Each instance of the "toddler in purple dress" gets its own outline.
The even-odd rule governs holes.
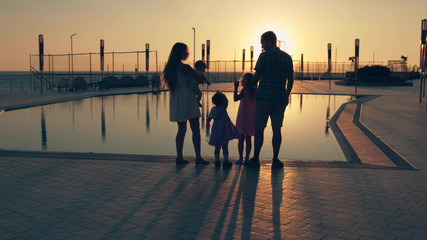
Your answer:
[[[226,109],[228,105],[228,101],[226,96],[222,93],[218,92],[212,97],[212,101],[215,106],[211,109],[206,125],[206,129],[210,129],[210,122],[212,119],[214,120],[209,141],[209,145],[215,146],[214,157],[215,155],[215,166],[220,168],[221,164],[219,157],[221,148],[222,146],[224,159],[223,160],[223,167],[229,167],[233,165],[228,158],[228,142],[233,139],[239,139],[240,134],[236,127],[231,121],[227,112]]]

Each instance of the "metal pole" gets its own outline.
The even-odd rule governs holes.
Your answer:
[[[358,85],[357,87],[358,79],[358,69],[359,57],[359,53],[360,41],[359,39],[355,39],[355,69],[354,67],[355,75],[355,91],[357,94],[357,89]]]
[[[39,67],[41,75],[40,84],[41,89],[40,90],[42,94],[43,92],[43,78],[44,60],[44,38],[42,34],[40,34],[39,37]]]
[[[112,75],[114,78],[114,52],[112,52]]]
[[[335,57],[335,65],[334,69],[335,73],[335,77],[337,77],[337,72],[338,74],[337,67],[337,48],[336,46]]]
[[[51,62],[52,66],[52,75],[53,73],[52,80],[55,80],[54,79],[54,56],[52,56],[52,64]],[[52,81],[52,82],[53,82],[54,81]]]
[[[205,62],[205,44],[202,44],[202,61]]]
[[[103,80],[104,64],[104,41],[102,38],[100,41],[100,63],[101,77],[101,81]]]
[[[51,81],[51,55],[50,54],[46,55],[48,56],[48,72],[49,76],[48,77],[49,81]]]
[[[301,77],[303,81],[304,77],[304,58],[302,53],[301,55],[301,68],[300,66],[301,69],[302,77]]]
[[[31,54],[29,54],[29,63],[30,69],[29,73],[30,87],[30,91],[33,87],[32,85],[32,81],[31,66],[32,68],[31,61]]]
[[[70,80],[71,78],[71,55],[69,52],[68,57],[68,76]]]
[[[139,51],[137,51],[137,72],[139,75]]]
[[[194,50],[193,54],[194,58],[193,63],[193,67],[195,63],[195,58],[196,50],[195,46],[196,36],[196,30],[195,28],[191,28],[193,29],[194,40],[193,38],[193,52]]]
[[[145,54],[146,52],[146,67],[147,77],[148,79],[149,64],[149,43],[146,43],[145,45],[146,49]]]
[[[251,46],[250,49],[250,53],[251,63],[250,61],[251,65],[250,71],[252,72],[253,70],[253,64],[254,50],[254,46]]]
[[[91,52],[89,53],[90,59],[90,85],[92,82],[92,72],[91,61],[91,57],[92,53]]]
[[[155,53],[156,51],[156,74],[160,73],[159,72],[158,67],[158,54],[156,49]]]
[[[73,33],[75,34],[72,34],[70,38],[71,38],[71,78],[73,81],[73,36],[74,36],[78,33]]]
[[[206,43],[206,57],[207,73],[207,77],[209,80],[209,76],[210,60],[210,40],[207,40]]]
[[[328,55],[328,66],[329,82],[329,89],[331,89],[331,43],[328,43],[327,47]]]
[[[242,52],[242,72],[244,72],[245,68],[245,49],[243,49]]]

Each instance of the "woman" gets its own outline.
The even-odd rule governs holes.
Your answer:
[[[199,82],[203,82],[205,77],[196,73],[192,67],[182,62],[188,58],[189,54],[187,45],[183,43],[175,43],[172,49],[167,63],[162,75],[163,84],[167,86],[170,91],[170,121],[178,123],[178,132],[176,138],[176,145],[177,153],[176,164],[185,164],[190,162],[183,158],[182,154],[185,135],[187,127],[187,121],[189,121],[192,132],[192,137],[196,158],[196,164],[208,164],[210,163],[201,157],[200,150],[201,141],[199,121],[200,115],[199,104],[195,94],[191,90],[188,86],[188,82],[192,77]]]

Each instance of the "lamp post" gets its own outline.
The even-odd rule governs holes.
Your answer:
[[[327,44],[328,58],[328,67],[329,83],[329,89],[331,89],[331,43],[329,43]]]
[[[103,80],[104,64],[104,41],[102,38],[100,41],[100,63],[101,77],[101,81]]]
[[[252,73],[253,69],[253,64],[254,50],[254,46],[252,46],[250,47],[250,51],[251,65],[251,70],[250,70]]]
[[[43,92],[43,79],[44,61],[44,38],[42,34],[40,34],[39,37],[39,67],[41,76],[40,83],[40,90],[42,94]]]
[[[195,57],[196,51],[195,44],[196,34],[196,30],[195,28],[191,28],[193,29],[193,57],[194,55],[193,62],[193,67],[195,63]]]
[[[205,44],[202,44],[202,61],[205,62]]]
[[[244,72],[245,68],[245,49],[243,49],[242,52],[242,72]]]
[[[355,39],[355,63],[354,67],[355,75],[355,93],[357,93],[357,89],[358,73],[357,75],[358,71],[359,55],[360,40],[359,39]]]
[[[77,33],[75,33],[70,36],[71,42],[71,77],[72,79],[70,80],[73,80],[73,36],[77,35]]]
[[[303,81],[304,75],[304,61],[303,52],[301,55],[301,64],[300,68],[301,72],[301,78]]]

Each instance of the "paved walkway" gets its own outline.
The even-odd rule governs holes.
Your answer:
[[[361,95],[382,95],[362,105],[361,122],[419,170],[361,169],[335,166],[323,167],[286,167],[282,170],[271,170],[267,164],[256,170],[234,166],[230,169],[216,169],[212,166],[197,166],[193,163],[179,168],[168,161],[159,161],[154,157],[142,159],[118,159],[112,158],[98,159],[62,157],[56,158],[0,155],[0,239],[210,239],[427,239],[427,170],[426,151],[427,116],[424,103],[419,105],[416,86],[412,88],[358,88]],[[318,93],[351,94],[355,88],[333,85],[333,91],[328,90],[327,81],[305,81],[296,83],[294,93]],[[46,96],[20,97],[16,95],[5,105],[4,94],[0,94],[0,108],[14,107],[36,101],[54,101]],[[209,89],[231,90],[231,84],[217,84]]]

